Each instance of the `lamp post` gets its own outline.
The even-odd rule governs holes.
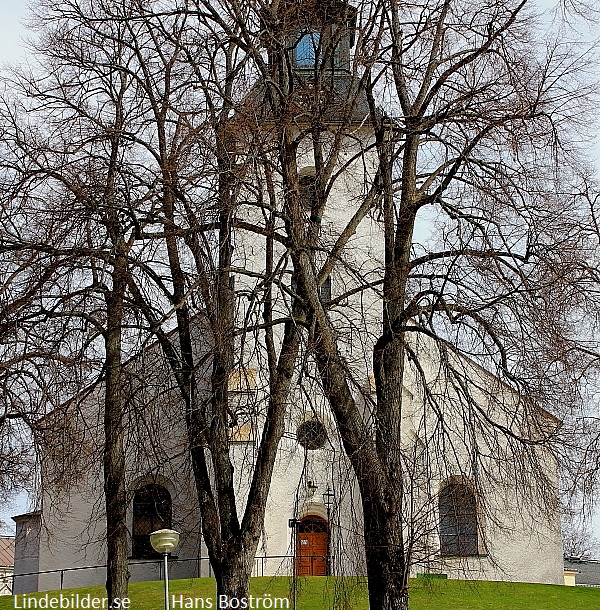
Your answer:
[[[168,554],[172,552],[177,546],[179,542],[179,534],[177,531],[169,529],[162,529],[151,533],[150,536],[150,542],[154,550],[159,553],[163,554],[164,558],[164,604],[165,610],[169,610],[169,604],[168,565]]]
[[[331,540],[331,527],[330,518],[331,506],[333,502],[335,495],[330,486],[328,484],[326,490],[322,495],[324,503],[326,507],[327,515],[327,530],[328,528],[327,546],[326,569],[327,575],[330,575],[331,571],[331,546],[330,548]]]
[[[288,520],[288,525],[291,529],[293,542],[292,546],[293,550],[293,559],[292,566],[293,570],[292,577],[292,606],[293,610],[296,610],[297,606],[297,529],[301,523],[300,519],[293,518]]]
[[[328,485],[325,492],[323,494],[323,500],[327,510],[327,518],[329,523],[331,505],[333,504],[333,499],[335,495],[330,486]]]

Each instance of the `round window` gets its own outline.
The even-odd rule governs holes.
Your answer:
[[[327,441],[327,432],[325,426],[317,419],[309,419],[302,423],[297,430],[297,439],[300,444],[307,449],[314,450],[322,448]]]

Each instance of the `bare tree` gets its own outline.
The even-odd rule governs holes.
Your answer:
[[[0,375],[3,398],[0,419],[0,451],[2,455],[2,467],[0,471],[0,488],[3,498],[34,484],[33,476],[35,457],[31,442],[31,427],[40,413],[40,407],[37,402],[43,388],[35,387],[35,365],[43,366],[44,359],[53,357],[46,348],[28,329],[35,310],[32,306],[36,293],[53,272],[51,265],[45,273],[36,268],[35,257],[25,256],[18,262],[7,252],[2,253],[3,262],[0,316],[0,336],[1,356]],[[19,346],[19,342],[28,339],[26,347]],[[2,224],[8,219],[2,214]]]
[[[236,337],[232,234],[237,223],[236,212],[245,174],[255,161],[253,154],[236,152],[229,119],[236,106],[236,86],[244,76],[246,57],[235,41],[222,40],[212,18],[221,19],[213,6],[208,16],[140,13],[130,20],[132,47],[138,58],[140,69],[137,80],[148,106],[158,146],[146,143],[160,173],[160,186],[156,194],[168,267],[170,290],[164,292],[168,306],[174,309],[176,333],[169,333],[162,327],[168,317],[132,278],[129,285],[135,304],[159,341],[174,376],[185,407],[188,439],[199,504],[202,531],[216,579],[218,595],[242,598],[248,595],[249,581],[263,525],[264,515],[278,445],[283,433],[288,394],[299,349],[299,333],[294,324],[287,324],[280,344],[273,339],[272,308],[269,294],[276,279],[271,276],[273,262],[266,261],[267,270],[257,272],[264,281],[259,289],[265,296],[262,314],[265,321],[265,343],[270,367],[267,380],[269,395],[266,413],[259,415],[247,404],[244,415],[256,436],[260,425],[262,430],[246,490],[235,485],[232,435],[239,426],[230,401],[230,383],[235,374],[245,383],[244,364],[234,356]],[[208,395],[203,395],[203,375],[208,375],[206,352],[198,348],[198,331],[207,332],[205,347],[209,352],[210,383]],[[150,75],[145,67],[149,55],[155,58],[162,72]],[[238,515],[239,494],[247,495],[242,516]],[[193,174],[201,160],[205,165],[202,172]],[[198,93],[189,97],[191,82]]]
[[[580,512],[569,511],[563,514],[562,522],[563,548],[565,558],[570,559],[584,559],[597,557],[600,550],[600,541],[594,534],[588,519]]]
[[[371,608],[407,608],[409,568],[436,553],[428,536],[438,491],[430,481],[459,472],[482,494],[488,481],[515,486],[539,505],[552,506],[555,485],[547,452],[564,451],[563,438],[580,399],[578,384],[597,365],[594,222],[582,201],[579,152],[572,142],[584,123],[591,87],[581,79],[579,65],[559,41],[539,52],[526,2],[490,2],[483,8],[462,0],[405,4],[394,2],[265,2],[105,3],[98,8],[73,0],[54,7],[60,66],[93,73],[110,105],[110,121],[100,122],[87,108],[88,87],[76,78],[77,104],[61,91],[44,89],[42,98],[91,122],[105,148],[90,187],[60,178],[82,210],[99,209],[105,242],[91,252],[109,276],[106,343],[113,392],[107,387],[107,425],[117,424],[106,470],[120,472],[119,342],[126,299],[161,345],[183,400],[203,532],[221,595],[245,596],[289,397],[297,371],[318,377],[360,490]],[[242,516],[238,514],[231,432],[237,423],[228,386],[233,374],[247,363],[249,351],[261,367],[268,405],[254,409],[254,427],[261,430]],[[424,217],[435,218],[435,236],[421,244],[415,230]],[[115,583],[124,570],[122,528],[115,537]],[[71,52],[90,36],[96,52],[72,63]],[[420,411],[408,406],[405,389],[409,382],[418,388]],[[106,483],[110,497],[123,499],[120,476]],[[412,416],[417,442],[407,440],[402,422]],[[208,338],[202,350],[197,348],[198,327]],[[341,289],[324,290],[337,273]],[[364,387],[372,374],[377,399]],[[586,337],[574,321],[586,319]]]
[[[407,454],[402,442],[402,420],[406,413],[402,389],[410,369],[420,382],[427,412],[419,430],[429,464],[434,464],[440,445],[472,458],[467,473],[476,486],[488,475],[523,486],[537,485],[539,497],[551,498],[552,483],[544,473],[544,453],[535,447],[551,447],[558,438],[556,424],[536,431],[539,404],[568,420],[564,407],[578,399],[572,390],[581,371],[598,357],[595,341],[573,334],[571,320],[584,311],[593,329],[597,315],[592,295],[581,282],[581,269],[594,260],[589,223],[581,207],[568,217],[560,213],[570,192],[576,192],[575,151],[567,143],[578,124],[588,86],[575,83],[575,64],[559,44],[550,46],[546,57],[521,62],[530,47],[525,2],[493,3],[486,12],[473,11],[464,3],[444,2],[407,6],[392,2],[381,4],[381,39],[366,38],[363,45],[380,45],[364,71],[379,165],[384,260],[381,333],[373,347],[373,368],[377,397],[366,419],[355,398],[333,316],[318,297],[319,275],[304,254],[299,257],[301,285],[315,324],[314,356],[362,495],[371,608],[403,608],[408,606],[407,578],[414,551],[414,529],[408,521],[411,488]],[[419,250],[414,241],[418,214],[429,206],[435,206],[440,247]],[[510,400],[473,379],[472,367],[459,364],[465,357],[485,366],[510,388]],[[432,357],[440,369],[437,382],[428,372]],[[484,456],[494,447],[493,466]],[[571,108],[564,108],[566,90]],[[450,417],[449,404],[459,417]]]
[[[134,197],[127,174],[120,168],[125,150],[122,134],[132,108],[128,103],[129,80],[123,70],[113,69],[124,63],[123,25],[104,24],[91,31],[82,30],[64,5],[42,13],[41,21],[48,23],[40,51],[48,63],[62,68],[60,73],[15,74],[11,81],[13,90],[32,100],[27,109],[32,117],[41,118],[46,126],[23,120],[22,98],[12,96],[5,101],[7,152],[4,168],[8,183],[5,193],[12,201],[21,202],[25,212],[17,219],[14,249],[32,258],[44,253],[58,261],[46,267],[38,285],[40,292],[35,301],[37,320],[65,320],[65,331],[55,336],[60,348],[41,357],[55,359],[67,349],[69,332],[80,333],[79,341],[84,350],[100,339],[104,342],[100,373],[105,384],[103,452],[107,534],[107,591],[110,598],[125,596],[127,591],[128,534],[126,528],[127,495],[125,485],[125,402],[122,392],[123,329],[125,321],[128,254],[135,239],[127,213]],[[54,407],[68,399],[62,387]],[[50,326],[41,323],[38,332],[51,333]],[[91,364],[89,356],[76,364],[85,367]],[[93,98],[101,105],[95,108],[89,103],[91,89]],[[65,20],[54,26],[62,9]],[[31,220],[45,214],[44,221],[35,223]]]
[[[423,446],[424,478],[462,472],[483,496],[485,479],[515,486],[535,503],[557,510],[550,454],[560,454],[580,396],[577,389],[581,375],[597,365],[595,282],[588,270],[596,266],[593,221],[579,197],[580,166],[576,140],[593,86],[578,79],[581,70],[571,51],[557,40],[538,55],[526,2],[493,2],[482,11],[464,2],[441,1],[408,6],[397,2],[361,3],[357,14],[363,24],[339,115],[327,115],[340,84],[328,82],[328,58],[356,15],[349,5],[281,2],[261,7],[255,19],[241,18],[236,3],[221,3],[224,13],[231,16],[262,80],[255,111],[272,130],[272,148],[266,156],[266,172],[282,191],[279,211],[307,332],[308,345],[361,491],[370,604],[378,608],[408,608],[408,576],[411,565],[424,558],[417,552],[422,530],[411,520],[415,488],[412,447],[403,440],[403,419],[411,414],[402,391],[409,377],[418,385],[425,411],[415,429]],[[337,239],[330,245],[319,235],[323,218],[335,203],[331,199],[342,154],[347,149],[353,112],[363,93],[369,107],[367,123],[373,131],[356,157],[368,167],[362,199],[347,213],[348,223],[332,227]],[[381,303],[378,337],[373,338],[373,323],[360,315],[351,319],[363,345],[370,346],[377,399],[364,408],[357,390],[364,384],[351,367],[352,351],[340,305],[355,296]],[[383,239],[382,256],[357,269],[348,244],[360,227],[374,221]],[[312,37],[312,63],[298,65],[293,42],[305,28],[329,28],[329,36]],[[314,166],[314,190],[309,214],[302,205],[299,160],[306,148]],[[335,299],[324,298],[320,288],[337,265],[347,281],[356,284]],[[434,208],[438,239],[421,245],[414,236],[418,218]],[[574,332],[575,319],[586,319],[586,333]],[[425,487],[428,503],[436,502],[436,490]],[[230,23],[212,17],[233,38]],[[257,46],[253,25],[259,23],[262,38]],[[457,459],[439,456],[440,446]],[[479,366],[493,374],[475,373]],[[269,62],[260,55],[264,44]]]
[[[191,456],[197,485],[203,532],[218,582],[218,593],[245,597],[262,526],[270,479],[283,426],[287,397],[300,342],[296,326],[288,323],[281,346],[276,348],[270,322],[265,326],[272,370],[268,379],[272,393],[266,414],[253,422],[264,427],[243,518],[239,519],[230,441],[233,418],[228,395],[232,372],[240,367],[234,360],[231,235],[240,180],[235,177],[227,127],[235,76],[243,71],[244,61],[235,43],[221,44],[207,19],[191,28],[184,13],[151,13],[133,3],[109,3],[97,8],[80,1],[41,6],[39,13],[43,52],[49,64],[62,68],[26,77],[17,75],[11,84],[35,101],[28,111],[56,129],[43,137],[23,129],[20,111],[12,115],[13,156],[28,160],[7,168],[19,195],[31,202],[52,190],[53,219],[61,218],[80,240],[51,235],[48,242],[29,244],[31,251],[46,250],[74,256],[72,271],[79,270],[81,286],[70,286],[83,296],[75,312],[73,298],[62,298],[46,310],[46,316],[81,318],[91,325],[93,334],[103,338],[104,428],[104,462],[108,555],[108,597],[123,597],[127,585],[126,478],[124,439],[127,433],[123,377],[123,330],[128,311],[135,310],[149,334],[157,337],[185,405]],[[198,372],[205,372],[205,345],[210,350],[212,371],[209,398],[203,394]],[[207,329],[210,336],[198,347],[198,333]],[[220,73],[219,58],[224,57],[225,71]],[[264,317],[272,315],[266,298]],[[202,144],[207,151],[191,155]],[[273,278],[260,289],[267,293]],[[199,171],[201,161],[211,165]]]

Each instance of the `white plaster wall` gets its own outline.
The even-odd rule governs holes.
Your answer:
[[[429,542],[423,550],[423,562],[415,570],[443,570],[453,578],[462,577],[554,583],[562,583],[562,552],[557,514],[551,505],[544,511],[541,504],[532,503],[510,485],[510,464],[505,464],[497,479],[478,483],[487,496],[481,515],[481,546],[488,554],[475,558],[440,558],[437,549],[437,492],[442,480],[450,475],[470,472],[469,451],[475,444],[488,442],[476,433],[470,439],[461,428],[459,401],[452,388],[438,379],[438,360],[432,346],[416,346],[429,381],[448,401],[442,411],[450,430],[446,433],[449,441],[460,447],[455,455],[437,455],[429,448],[431,467],[419,475],[429,477],[421,483],[424,490],[415,513],[423,522]],[[381,322],[381,305],[374,291],[367,291],[359,296],[350,296],[332,316],[349,339],[341,342],[343,353],[357,380],[369,381],[371,347],[379,336]],[[347,269],[359,269],[362,279],[374,282],[382,278],[383,262],[383,240],[378,220],[369,215],[360,225],[342,255],[343,263],[336,266],[332,274],[334,297],[358,285],[357,277]],[[325,253],[329,251],[357,205],[372,179],[374,163],[373,154],[368,153],[365,168],[357,164],[346,169],[332,189],[322,220],[319,242]],[[292,462],[284,465],[285,478],[281,479],[277,469],[272,484],[272,497],[267,513],[266,532],[277,532],[269,535],[269,548],[282,553],[286,543],[291,554],[290,534],[282,525],[289,515],[290,497],[302,471],[302,463]],[[436,417],[424,407],[416,372],[407,366],[403,427],[407,453],[411,454],[410,444],[418,441],[425,422],[433,429]],[[496,420],[503,424],[510,413],[513,399],[508,389],[473,363],[460,361],[460,365],[484,388],[488,386],[497,403],[493,405],[483,391],[473,393],[479,405],[492,411]],[[336,545],[346,551],[357,546],[346,541],[361,539],[358,494],[347,491],[338,498],[340,519]],[[253,271],[260,273],[264,264],[264,249],[257,235],[240,233],[235,244],[239,266],[250,264]],[[325,414],[329,411],[318,389],[309,384],[310,401],[302,400],[302,392],[290,401],[291,409],[303,413],[315,406]],[[309,148],[300,146],[298,167],[310,167],[314,162]],[[323,480],[330,476],[326,469],[320,472],[307,464],[305,480]],[[364,566],[359,553],[359,559],[339,564],[340,573],[354,566],[354,573],[360,573]],[[256,289],[257,283],[241,278],[235,288],[246,287],[249,293]],[[556,482],[552,457],[547,455],[545,469]],[[349,144],[342,162],[358,151],[358,144]],[[260,216],[249,209],[247,219],[260,223]],[[281,315],[286,315],[288,310],[282,299]],[[364,142],[370,142],[369,133],[361,134]],[[324,260],[325,254],[316,254],[317,263]],[[246,366],[258,366],[250,357]],[[358,322],[355,326],[350,320],[354,314]],[[293,424],[289,429],[291,439],[295,431]],[[341,445],[336,443],[337,454],[341,455]],[[551,495],[556,492],[556,487],[545,491]],[[500,435],[493,441],[503,443]],[[425,431],[425,440],[433,439]],[[352,505],[348,505],[347,498],[352,498]],[[350,465],[343,463],[347,473]]]
[[[106,563],[105,518],[103,491],[101,445],[101,422],[103,387],[100,383],[82,404],[73,403],[65,417],[76,422],[76,427],[83,435],[75,449],[76,455],[69,456],[77,480],[63,481],[58,475],[60,464],[48,458],[44,461],[42,485],[43,489],[37,572],[52,572],[39,575],[38,590],[54,589],[62,587],[77,587],[105,583],[105,569],[101,566]],[[135,490],[148,483],[162,484],[171,494],[173,527],[181,532],[180,544],[173,556],[171,571],[173,578],[190,577],[207,570],[207,564],[199,561],[202,556],[199,515],[191,466],[185,450],[185,427],[183,410],[163,359],[156,345],[149,349],[142,359],[129,363],[129,370],[132,375],[144,374],[145,390],[137,392],[128,407],[133,422],[137,422],[141,409],[144,413],[139,425],[129,425],[126,442],[126,473],[129,502],[127,516],[128,530],[132,528],[132,501]],[[159,579],[160,575],[160,561],[130,559],[130,569],[132,581]],[[206,349],[206,342],[198,339],[198,350]],[[28,584],[27,589],[34,590],[34,584]],[[204,336],[201,328],[198,335]],[[199,387],[199,394],[205,391]]]
[[[437,520],[437,494],[441,486],[449,477],[458,475],[470,484],[477,478],[477,488],[480,557],[466,558],[441,558],[437,549],[439,543],[436,533],[432,532],[429,543],[432,551],[415,570],[447,573],[452,578],[466,578],[563,584],[563,567],[558,502],[558,479],[556,461],[545,446],[525,448],[516,442],[513,450],[509,445],[510,437],[499,430],[489,433],[489,425],[473,405],[465,404],[439,373],[434,346],[428,341],[422,341],[419,348],[428,381],[428,389],[444,396],[442,414],[434,413],[424,401],[413,368],[408,367],[407,382],[413,386],[413,399],[407,403],[411,411],[405,421],[405,444],[419,443],[435,447],[438,436],[431,432],[442,420],[449,429],[445,435],[447,444],[443,459],[435,459],[435,451],[429,453],[430,466],[422,501],[429,505],[433,521]],[[477,364],[458,356],[450,356],[454,366],[474,383],[471,395],[482,411],[496,423],[531,439],[544,427],[557,425],[552,416],[523,404],[513,392]],[[476,449],[480,453],[475,464],[472,454]]]

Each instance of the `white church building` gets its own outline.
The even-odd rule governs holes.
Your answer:
[[[459,412],[457,397],[444,381],[438,348],[428,340],[415,340],[414,346],[427,370],[418,371],[407,362],[403,391],[405,411],[400,442],[404,448],[413,486],[410,522],[415,526],[413,575],[431,573],[457,578],[519,581],[563,584],[563,563],[558,507],[558,476],[553,456],[541,453],[547,479],[555,482],[554,498],[542,503],[527,497],[526,487],[503,472],[497,471],[489,439],[477,439],[491,454],[480,458],[478,470],[470,460],[469,444],[460,430],[446,437],[447,445],[431,449],[434,425],[442,416],[451,419]],[[255,575],[364,575],[365,571],[359,491],[321,390],[309,366],[295,380],[268,500],[264,528],[255,563]],[[101,448],[103,387],[100,383],[46,419],[48,434],[66,435],[78,450],[61,452],[61,442],[44,459],[38,510],[14,517],[16,532],[14,594],[105,583],[105,532]],[[145,381],[131,405],[126,443],[131,581],[160,579],[160,561],[149,545],[149,533],[166,526],[181,532],[181,543],[170,559],[171,578],[209,576],[211,572],[199,525],[200,520],[191,466],[186,450],[185,418],[171,374],[157,343],[129,362],[130,377]],[[241,415],[232,426],[230,439],[241,506],[255,459],[267,374],[252,346],[245,345],[230,384],[233,411]],[[372,176],[376,152],[361,153],[373,140],[366,100],[358,96],[339,165],[344,168],[333,186],[321,224],[323,252],[332,247],[338,230],[353,214],[347,202],[355,200]],[[315,41],[343,17],[348,27],[331,66],[334,94],[330,114],[334,121],[336,94],[351,92],[350,55],[354,40],[355,10],[342,0],[322,0],[322,16],[300,16],[291,53],[299,74],[315,61]],[[361,382],[356,389],[366,411],[375,399],[369,353],[381,318],[381,304],[373,291],[345,299],[346,311],[362,311],[362,321],[354,327],[349,320],[348,363]],[[382,234],[378,218],[368,217],[358,227],[346,260],[360,263],[363,273],[379,277],[383,263]],[[511,390],[474,361],[449,356],[481,390],[478,406],[485,412],[517,401]],[[236,238],[235,257],[247,268],[263,269],[265,249],[254,233],[241,231]],[[323,286],[323,299],[333,300],[352,288],[355,279],[340,266]],[[298,160],[301,183],[309,198],[315,163],[309,143],[299,145]],[[210,353],[202,316],[198,315],[194,340],[197,360]],[[439,391],[442,414],[427,411],[422,376],[427,377],[430,390]],[[557,425],[557,420],[540,408],[534,409],[532,432]],[[254,207],[241,205],[238,214],[251,222],[263,222]],[[199,393],[209,394],[210,369],[199,375]],[[250,272],[236,279],[236,291],[242,292],[253,276]],[[284,316],[289,304],[282,298],[279,306]],[[239,306],[240,319],[247,313]],[[440,460],[431,459],[436,450]]]

